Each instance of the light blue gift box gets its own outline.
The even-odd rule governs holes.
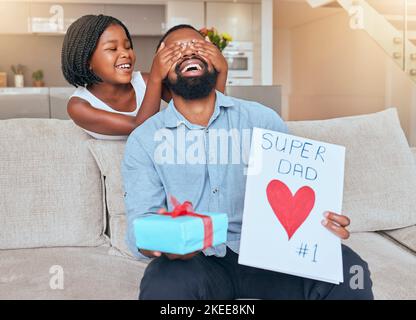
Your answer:
[[[203,249],[204,239],[204,227],[202,218],[187,216],[182,216],[173,218],[169,215],[155,214],[153,215],[135,219],[133,223],[136,240],[136,246],[141,249],[158,251],[166,253],[179,254],[186,254]],[[213,247],[227,241],[228,217],[226,213],[199,213],[211,217],[213,228]]]

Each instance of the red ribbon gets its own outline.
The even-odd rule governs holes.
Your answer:
[[[159,210],[159,214],[170,215],[173,219],[181,216],[185,216],[198,217],[202,219],[204,228],[204,233],[203,250],[207,248],[212,246],[213,242],[213,226],[211,216],[203,215],[195,213],[191,201],[185,201],[184,203],[180,204],[178,200],[174,197],[170,195],[170,200],[173,206],[174,206],[173,211],[169,212],[163,208]]]

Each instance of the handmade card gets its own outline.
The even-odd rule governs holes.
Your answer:
[[[341,245],[340,239],[324,227],[321,222],[324,218],[323,214],[326,210],[342,214],[342,205],[345,151],[344,147],[273,131],[254,128],[252,138],[248,170],[239,260],[240,264],[338,284],[343,281],[343,271]]]

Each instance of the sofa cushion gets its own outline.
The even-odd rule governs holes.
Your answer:
[[[412,226],[395,230],[385,231],[385,234],[393,239],[416,253],[416,225]],[[416,148],[411,148],[411,149],[416,163]]]
[[[385,231],[385,234],[392,238],[416,253],[416,224],[415,226],[411,226],[406,228],[397,229],[395,230]],[[416,163],[416,148],[411,148],[415,161]]]
[[[127,245],[126,240],[127,222],[125,214],[120,215],[113,215],[109,217],[110,225],[110,229],[111,245],[116,250],[111,250],[108,254],[120,256],[128,258],[136,259],[132,254]]]
[[[395,243],[379,234],[371,232],[369,233],[355,233],[351,235],[350,239],[343,242],[357,253],[368,263],[373,283],[373,291],[375,299],[392,299],[396,300],[409,299],[416,299],[416,272],[408,272],[411,270],[416,270],[416,256],[412,253],[395,244]]]
[[[387,109],[387,110],[373,114],[317,121],[297,121],[288,123],[289,131],[295,135],[346,146],[343,213],[351,217],[351,232],[383,230],[400,228],[416,224],[416,199],[414,195],[416,191],[416,165],[402,129],[401,129],[396,109]]]
[[[384,232],[385,234],[409,249],[416,253],[416,226],[410,226],[412,227],[408,227],[394,230],[386,231]]]
[[[133,257],[125,242],[126,220],[125,215],[124,194],[122,181],[121,168],[121,164],[124,154],[125,141],[111,141],[95,140],[91,139],[88,144],[90,150],[96,160],[99,167],[104,178],[106,191],[106,200],[109,217],[109,229],[111,244],[116,250],[110,251],[110,254],[119,255],[127,257]]]
[[[123,196],[124,192],[123,188],[121,170],[121,165],[124,155],[124,150],[126,141],[111,141],[90,139],[87,143],[89,148],[97,163],[102,175],[105,177],[106,199],[107,207],[110,215],[121,214],[125,213],[124,197]]]
[[[6,249],[63,246],[97,246],[107,242],[104,235],[105,221],[102,184],[99,170],[85,143],[90,138],[71,121],[44,119],[14,119],[0,121],[0,188],[2,192],[2,198],[0,202],[0,249]]]
[[[51,248],[8,250],[0,250],[0,300],[9,299],[137,299],[139,286],[146,264],[141,262],[107,255],[108,247],[97,247],[95,248]]]

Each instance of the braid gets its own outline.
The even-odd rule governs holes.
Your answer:
[[[64,39],[61,54],[61,64],[63,75],[68,82],[75,87],[98,83],[103,81],[89,68],[89,61],[96,47],[100,37],[107,27],[113,24],[120,25],[124,29],[132,48],[133,43],[129,32],[125,25],[119,20],[111,16],[99,15],[85,15],[77,20],[69,27]]]

